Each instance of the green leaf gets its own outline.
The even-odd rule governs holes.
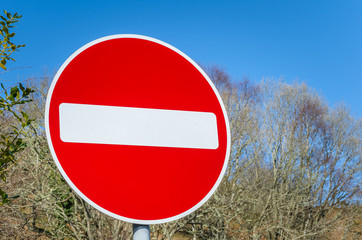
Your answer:
[[[19,86],[22,92],[24,92],[25,88],[24,87],[20,82],[19,85]]]
[[[5,204],[9,202],[8,197],[8,196],[0,187],[0,192],[1,200],[0,205],[1,205]]]
[[[20,197],[20,195],[14,195],[16,196],[8,197],[9,198],[15,199]]]
[[[21,111],[22,116],[26,121],[28,118],[27,112],[26,114],[24,111]]]
[[[1,88],[3,89],[6,96],[8,95],[6,90],[3,84],[1,82],[0,84]]]
[[[0,67],[5,70],[6,70],[6,69],[5,65],[0,62]]]
[[[10,98],[8,98],[12,101],[16,100],[20,98],[20,92],[18,87],[16,86],[12,88],[11,87],[10,94]]]

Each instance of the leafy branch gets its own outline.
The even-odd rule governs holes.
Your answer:
[[[26,145],[22,138],[22,137],[26,135],[25,129],[30,125],[33,119],[29,118],[28,114],[26,112],[22,111],[19,112],[15,110],[15,106],[24,104],[31,101],[28,96],[35,91],[27,87],[26,88],[20,83],[19,85],[11,88],[10,93],[4,88],[3,84],[0,84],[3,91],[5,95],[4,97],[0,96],[0,113],[2,114],[5,112],[10,113],[17,121],[18,125],[12,125],[11,131],[5,134],[0,134],[0,177],[5,183],[7,171],[9,170],[8,165],[16,162],[15,155],[17,153],[24,149]],[[2,198],[0,205],[8,202],[8,198],[5,192],[0,188],[0,194]]]
[[[1,87],[3,91],[0,92],[0,112],[1,116],[10,116],[15,120],[10,129],[1,131],[0,138],[0,178],[6,183],[6,176],[9,170],[19,160],[16,160],[16,154],[23,150],[27,146],[23,140],[26,135],[26,129],[34,119],[29,118],[28,114],[18,107],[31,101],[29,97],[32,92],[35,92],[31,88],[25,87],[20,83],[16,86],[12,87],[9,92],[1,83]],[[4,16],[0,16],[1,19],[0,24],[0,36],[1,34],[0,43],[0,67],[6,70],[5,64],[10,60],[15,61],[14,59],[9,56],[13,53],[26,45],[15,45],[11,40],[15,35],[15,33],[11,33],[9,29],[14,27],[14,24],[17,23],[22,16],[16,13],[13,15],[4,10]],[[0,205],[4,204],[9,202],[9,198],[3,189],[0,188],[0,196],[1,198]]]
[[[16,34],[15,32],[10,32],[10,29],[14,27],[14,24],[18,22],[22,16],[16,13],[13,15],[10,13],[4,10],[4,16],[0,16],[1,19],[0,24],[0,36],[1,34],[0,45],[1,49],[0,50],[0,54],[1,58],[0,63],[0,67],[5,70],[6,70],[6,64],[8,60],[16,61],[11,57],[10,57],[15,51],[19,51],[18,49],[25,46],[24,44],[20,45],[18,45],[14,44],[11,40]]]

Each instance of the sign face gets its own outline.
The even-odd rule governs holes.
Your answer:
[[[46,105],[45,121],[48,143],[53,157],[62,175],[74,191],[95,208],[117,219],[140,224],[152,224],[169,222],[181,218],[194,211],[207,201],[219,185],[226,170],[230,147],[230,136],[227,115],[219,94],[208,77],[200,67],[182,52],[163,42],[152,38],[136,35],[115,35],[96,40],[82,47],[67,59],[56,75],[49,90]]]

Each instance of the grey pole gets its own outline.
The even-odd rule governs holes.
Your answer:
[[[150,229],[149,225],[145,225],[133,224],[133,240],[150,240]]]

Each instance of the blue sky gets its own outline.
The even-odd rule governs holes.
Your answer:
[[[18,81],[31,77],[39,77],[45,72],[53,74],[73,52],[90,41],[109,35],[128,33],[139,34],[153,37],[168,43],[179,49],[196,61],[204,65],[220,65],[237,81],[247,77],[253,81],[259,81],[264,77],[277,79],[281,78],[289,82],[299,79],[318,91],[332,105],[343,102],[351,107],[352,114],[356,117],[362,117],[362,1],[357,0],[283,1],[252,0],[228,1],[162,1],[158,0],[148,1],[100,1],[66,0],[58,1],[32,0],[2,0],[1,8],[13,13],[18,12],[24,16],[15,30],[17,34],[13,42],[27,46],[13,56],[17,62],[8,64],[8,68],[19,67],[31,68],[16,69],[0,76],[2,80]]]

